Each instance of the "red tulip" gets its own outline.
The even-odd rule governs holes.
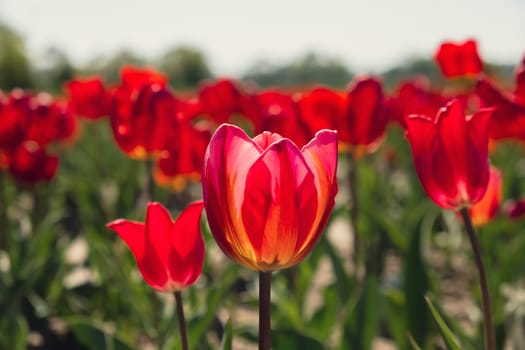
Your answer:
[[[298,146],[303,146],[308,142],[310,138],[307,126],[305,125],[300,116],[297,104],[291,95],[281,92],[268,90],[248,97],[243,100],[243,114],[253,122],[256,135],[265,131],[269,131],[280,134],[290,139]]]
[[[334,131],[322,130],[306,145],[300,149],[290,140],[273,133],[265,132],[251,139],[238,127],[224,123],[213,135],[206,152],[203,174],[203,189],[205,208],[212,233],[223,252],[233,260],[247,267],[261,271],[271,271],[290,267],[304,259],[311,250],[323,230],[333,206],[337,188],[336,176],[337,158],[337,137]]]
[[[344,133],[345,126],[345,113],[347,104],[347,100],[345,95],[325,87],[317,87],[301,96],[298,102],[301,117],[307,126],[312,136],[316,132],[323,129],[333,129],[338,130],[339,136]]]
[[[37,143],[33,141],[25,141],[19,145],[13,150],[5,154],[8,171],[16,180],[23,183],[32,184],[43,181],[49,181],[55,176],[58,166],[58,159],[56,156],[48,155],[45,149]]]
[[[227,122],[232,115],[241,111],[241,100],[243,97],[240,91],[232,81],[227,79],[223,79],[212,83],[202,85],[199,90],[199,99],[203,112],[209,116],[218,123],[222,123]]]
[[[94,120],[102,117],[108,115],[110,106],[110,95],[103,85],[103,81],[98,77],[93,77],[89,78],[83,79],[78,78],[67,83],[64,86],[74,114],[85,117],[89,119]]]
[[[202,173],[203,162],[205,151],[210,139],[211,134],[208,128],[201,128],[193,125],[188,121],[178,121],[172,128],[170,134],[170,141],[166,150],[162,153],[157,161],[154,171],[154,178],[159,185],[169,187],[178,192],[184,189],[188,180],[200,181]]]
[[[179,291],[192,285],[201,274],[205,254],[204,242],[200,230],[200,219],[203,206],[203,201],[198,201],[191,204],[173,221],[168,211],[161,204],[153,202],[148,204],[145,223],[119,219],[107,224],[107,227],[115,231],[124,241],[132,252],[136,260],[138,267],[147,283],[154,289],[165,292]]]
[[[502,177],[501,173],[497,168],[491,167],[490,170],[490,176],[487,191],[480,201],[469,208],[469,214],[472,220],[473,226],[481,226],[487,223],[497,215],[500,206],[502,194]]]
[[[340,141],[351,146],[351,150],[355,157],[358,158],[368,153],[374,152],[379,146],[385,132],[388,121],[388,116],[384,109],[384,100],[381,83],[380,81],[374,78],[361,78],[352,83],[349,89],[347,106],[345,120],[346,127],[338,130]]]
[[[482,62],[478,53],[476,41],[472,40],[468,40],[463,43],[444,42],[439,47],[434,57],[438,64],[444,76],[450,78],[464,76],[474,76],[481,72],[483,68]]]
[[[425,191],[430,198],[440,206],[444,208],[457,210],[471,205],[481,200],[486,191],[489,179],[488,144],[488,125],[493,109],[483,109],[469,117],[465,117],[463,108],[458,100],[453,100],[439,111],[436,119],[421,115],[412,115],[407,118],[407,138],[410,143],[414,160],[416,171]]]
[[[15,149],[20,143],[24,141],[28,126],[31,119],[31,97],[22,90],[20,89],[14,89],[9,94],[3,106],[0,110],[0,148],[9,149]]]

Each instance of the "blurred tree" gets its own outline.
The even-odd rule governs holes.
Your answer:
[[[176,47],[167,51],[157,62],[157,66],[159,70],[167,75],[171,86],[177,89],[188,89],[195,88],[200,81],[206,79],[210,78],[212,74],[209,68],[204,55],[197,49],[190,47]]]
[[[445,84],[446,80],[441,73],[438,66],[432,59],[414,58],[410,58],[406,61],[385,71],[381,74],[384,84],[387,88],[392,89],[396,87],[400,81],[408,79],[420,75],[426,76],[434,85],[441,86]]]
[[[26,51],[22,40],[17,33],[16,33],[4,24],[0,24],[0,89],[9,90],[16,87],[27,88],[32,86],[31,71],[31,65],[26,53]]]
[[[39,63],[35,71],[35,84],[37,88],[55,92],[61,91],[63,83],[72,79],[75,74],[75,68],[64,51],[57,47],[49,47],[38,61]]]
[[[100,75],[108,83],[117,83],[120,79],[120,71],[122,66],[127,65],[131,65],[140,67],[146,65],[146,61],[131,51],[126,49],[124,49],[117,52],[112,56],[108,58],[98,57],[94,59],[81,71],[82,75]]]
[[[296,86],[316,84],[322,84],[333,87],[340,88],[344,88],[351,80],[353,75],[339,60],[332,58],[326,58],[313,53],[309,53],[295,61],[281,66],[274,66],[264,61],[258,62],[244,74],[243,79],[248,80],[252,80],[262,87],[277,86]]]

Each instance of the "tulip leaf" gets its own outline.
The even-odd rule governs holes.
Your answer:
[[[73,332],[77,341],[83,346],[88,349],[97,350],[101,349],[124,350],[131,350],[134,348],[117,337],[103,330],[102,327],[95,325],[93,321],[80,317],[73,317],[65,320]]]
[[[343,349],[370,349],[373,339],[377,334],[379,327],[380,315],[379,306],[380,298],[378,278],[372,275],[366,279],[364,288],[357,303],[353,307],[348,310],[343,332]]]
[[[412,231],[406,258],[404,264],[404,289],[406,305],[407,328],[411,335],[417,343],[424,346],[429,330],[429,320],[428,310],[425,303],[425,296],[429,289],[429,278],[425,267],[425,263],[421,253],[421,238],[423,230],[418,227]]]
[[[272,348],[277,349],[297,349],[320,350],[324,350],[324,345],[318,340],[310,336],[292,329],[277,329],[272,331]]]
[[[460,350],[461,348],[457,341],[455,336],[450,329],[444,320],[439,312],[434,306],[430,299],[427,297],[425,297],[426,302],[430,310],[434,320],[441,334],[446,345],[449,350]]]
[[[221,348],[223,350],[232,350],[233,334],[233,327],[231,318],[229,318],[225,326],[225,332],[223,335],[222,343]]]

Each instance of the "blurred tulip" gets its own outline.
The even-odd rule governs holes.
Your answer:
[[[107,227],[116,232],[124,241],[132,252],[145,281],[154,289],[164,292],[179,291],[188,287],[194,283],[201,274],[204,260],[205,248],[200,229],[200,221],[203,205],[203,201],[198,201],[191,204],[173,221],[168,211],[161,204],[154,202],[148,204],[145,223],[119,219],[107,224]]]
[[[28,184],[34,184],[38,182],[51,180],[55,176],[58,166],[58,158],[47,154],[44,148],[34,141],[26,141],[22,143],[12,151],[6,153],[7,165],[8,170],[11,175],[17,181]]]
[[[524,199],[516,200],[510,200],[506,201],[503,207],[503,211],[505,215],[509,218],[514,219],[520,219],[524,217],[525,217],[525,197]]]
[[[388,121],[388,116],[384,109],[384,100],[381,83],[380,81],[374,78],[362,78],[355,81],[350,85],[347,98],[348,99],[345,119],[345,127],[338,131],[340,142],[349,145],[354,158],[359,158],[366,154],[374,152],[379,146],[384,135]]]
[[[79,78],[66,83],[64,86],[66,93],[71,104],[73,113],[79,116],[94,120],[108,115],[111,100],[110,95],[103,85],[103,81],[98,77],[92,77],[83,79]]]
[[[0,110],[0,148],[12,150],[24,141],[27,129],[31,119],[31,96],[27,94],[21,89],[13,89],[5,100],[3,107]]]
[[[272,90],[268,90],[263,92],[252,95],[242,100],[242,112],[247,118],[253,122],[255,133],[259,134],[265,131],[269,131],[280,134],[293,141],[296,145],[300,147],[306,144],[310,139],[309,133],[307,127],[302,120],[300,116],[297,104],[291,95],[281,92]]]
[[[336,174],[337,160],[337,132],[325,130],[319,131],[313,139],[300,150],[291,140],[267,131],[251,139],[238,127],[224,123],[212,137],[206,153],[203,175],[203,195],[208,221],[215,240],[226,255],[243,266],[260,271],[274,271],[292,266],[304,259],[314,246],[324,228],[332,208],[337,190]]]
[[[157,161],[154,171],[154,178],[157,183],[162,186],[169,187],[178,193],[186,187],[187,180],[200,181],[201,179],[204,155],[211,136],[209,129],[195,126],[188,121],[178,121],[172,128],[170,135],[170,141],[166,150],[160,156]]]
[[[214,82],[202,85],[199,89],[198,94],[203,113],[207,114],[213,120],[218,123],[222,123],[227,122],[232,115],[241,111],[241,100],[243,97],[240,91],[231,79],[223,79]]]
[[[342,93],[340,93],[325,87],[317,87],[302,95],[298,101],[300,113],[302,119],[308,127],[311,134],[313,135],[318,131],[324,129],[332,129],[337,130],[341,134],[345,124],[346,96]]]
[[[502,191],[502,176],[500,171],[496,168],[490,166],[490,175],[487,190],[481,200],[469,208],[469,214],[472,220],[473,226],[481,226],[487,223],[497,215],[501,203]]]
[[[473,40],[468,40],[462,43],[445,42],[440,45],[434,57],[438,64],[444,76],[450,78],[465,76],[474,76],[481,72],[483,68],[483,65],[477,49],[477,43]]]
[[[489,178],[488,145],[488,125],[493,109],[482,109],[469,117],[465,117],[463,108],[458,100],[453,100],[440,110],[436,118],[432,118],[422,115],[410,115],[407,119],[407,131],[406,136],[410,144],[417,174],[428,196],[437,204],[446,209],[458,210],[469,206],[480,201],[487,189]]]

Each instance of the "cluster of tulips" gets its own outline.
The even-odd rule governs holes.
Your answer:
[[[123,67],[119,84],[108,88],[100,78],[78,79],[66,84],[67,102],[53,102],[49,96],[29,96],[17,90],[10,93],[0,104],[0,136],[1,164],[16,178],[26,181],[49,180],[55,172],[57,159],[44,153],[51,141],[71,139],[75,129],[74,115],[91,119],[108,118],[116,144],[130,158],[148,160],[152,165],[152,175],[157,182],[180,192],[188,180],[202,181],[203,200],[192,203],[174,221],[162,204],[150,202],[144,223],[119,219],[108,224],[128,245],[146,282],[156,290],[175,293],[179,312],[183,349],[187,348],[180,292],[194,283],[201,273],[205,250],[200,230],[201,213],[204,208],[209,227],[219,247],[231,260],[260,273],[259,345],[262,350],[270,347],[270,293],[271,273],[300,263],[314,247],[324,229],[334,205],[338,187],[336,174],[339,154],[347,156],[354,168],[359,160],[379,148],[390,123],[404,128],[411,147],[416,172],[427,195],[440,207],[458,212],[465,223],[478,268],[483,305],[486,349],[496,349],[491,317],[490,297],[481,254],[473,226],[485,223],[496,214],[501,202],[501,175],[489,162],[490,149],[501,139],[525,140],[525,57],[516,69],[515,87],[506,91],[483,72],[484,66],[473,40],[458,44],[447,42],[440,46],[435,56],[444,76],[460,83],[447,90],[432,90],[425,77],[403,82],[392,94],[387,94],[378,78],[363,76],[350,83],[345,92],[323,87],[291,92],[275,89],[261,91],[228,79],[205,83],[193,94],[176,95],[170,91],[165,76],[153,70]],[[506,204],[506,213],[513,218],[525,215],[525,200]],[[40,151],[42,164],[25,159]],[[251,139],[244,130],[257,135]]]

